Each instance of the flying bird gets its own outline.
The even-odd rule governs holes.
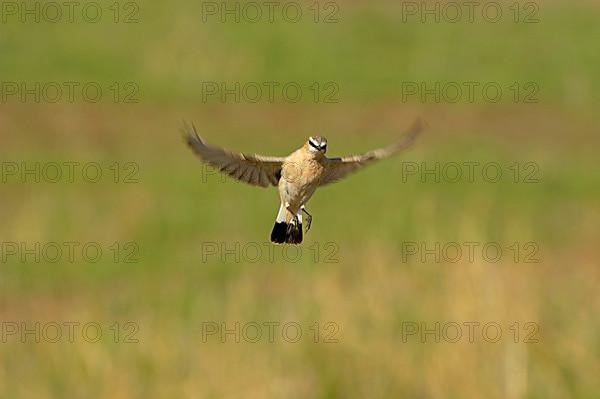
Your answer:
[[[209,145],[200,137],[194,125],[191,126],[184,122],[183,130],[187,144],[203,161],[235,179],[256,186],[267,187],[272,185],[278,187],[281,203],[271,235],[271,241],[280,244],[286,243],[293,244],[300,244],[303,238],[302,223],[302,213],[306,214],[307,218],[306,232],[311,228],[312,218],[305,207],[317,188],[338,181],[356,170],[397,153],[411,145],[425,125],[419,118],[400,140],[388,146],[359,155],[353,155],[340,158],[329,158],[325,156],[327,149],[327,141],[325,137],[317,136],[310,136],[303,146],[286,157],[275,157],[233,152]]]

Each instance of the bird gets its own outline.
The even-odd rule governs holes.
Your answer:
[[[182,129],[186,143],[201,160],[223,173],[248,184],[265,188],[271,186],[277,186],[279,193],[280,205],[271,234],[271,242],[278,244],[300,244],[303,239],[302,221],[304,213],[306,217],[306,233],[310,230],[313,217],[306,209],[306,205],[318,188],[338,181],[352,173],[379,160],[387,158],[409,147],[424,128],[424,122],[418,118],[398,141],[387,146],[358,155],[334,158],[327,158],[327,138],[320,136],[310,136],[303,146],[285,157],[277,157],[254,154],[238,153],[207,144],[199,135],[194,124],[190,125],[184,121]]]

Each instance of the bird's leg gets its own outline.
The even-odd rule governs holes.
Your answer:
[[[306,231],[308,232],[310,230],[312,221],[312,215],[307,212],[304,206],[301,206],[301,211],[307,215],[307,224]]]
[[[292,214],[293,216],[292,220],[289,222],[299,223],[298,217],[295,212],[293,212],[290,208],[290,204],[286,202],[285,205],[286,210]]]

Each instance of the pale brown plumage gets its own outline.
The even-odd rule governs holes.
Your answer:
[[[410,146],[424,127],[422,120],[418,119],[400,141],[383,148],[370,151],[365,154],[348,156],[341,158],[328,158],[326,164],[326,170],[324,175],[321,179],[319,185],[321,186],[335,182],[360,169],[378,160],[387,158],[397,153]]]
[[[248,184],[264,187],[268,187],[270,185],[277,186],[281,175],[281,167],[286,158],[264,156],[253,154],[236,153],[223,149],[207,145],[199,136],[195,127],[184,123],[184,130],[187,143],[192,149],[202,160],[226,174]]]
[[[302,147],[286,157],[272,157],[253,154],[237,153],[208,145],[200,138],[195,127],[185,124],[183,129],[187,143],[200,158],[223,173],[249,184],[263,187],[278,186],[281,202],[281,206],[271,238],[275,243],[300,243],[302,239],[302,212],[307,214],[309,229],[312,218],[303,208],[318,187],[336,182],[354,172],[379,160],[387,158],[410,146],[425,126],[419,118],[399,141],[388,146],[362,154],[338,158],[327,158],[325,154],[327,149],[327,139],[317,136],[311,137]]]
[[[206,144],[199,136],[195,127],[185,123],[183,128],[187,143],[202,160],[226,174],[248,184],[264,187],[271,185],[277,186],[281,173],[282,166],[288,157],[276,157],[253,154],[236,153]],[[424,124],[419,118],[401,140],[386,147],[370,151],[366,153],[338,158],[323,158],[325,171],[319,182],[320,186],[336,182],[350,174],[378,160],[387,158],[410,146],[418,135],[423,130]]]

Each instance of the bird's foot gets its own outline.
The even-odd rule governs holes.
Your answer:
[[[302,212],[306,214],[306,232],[308,232],[310,230],[312,222],[312,215],[311,215],[306,211],[304,207],[302,207]]]

